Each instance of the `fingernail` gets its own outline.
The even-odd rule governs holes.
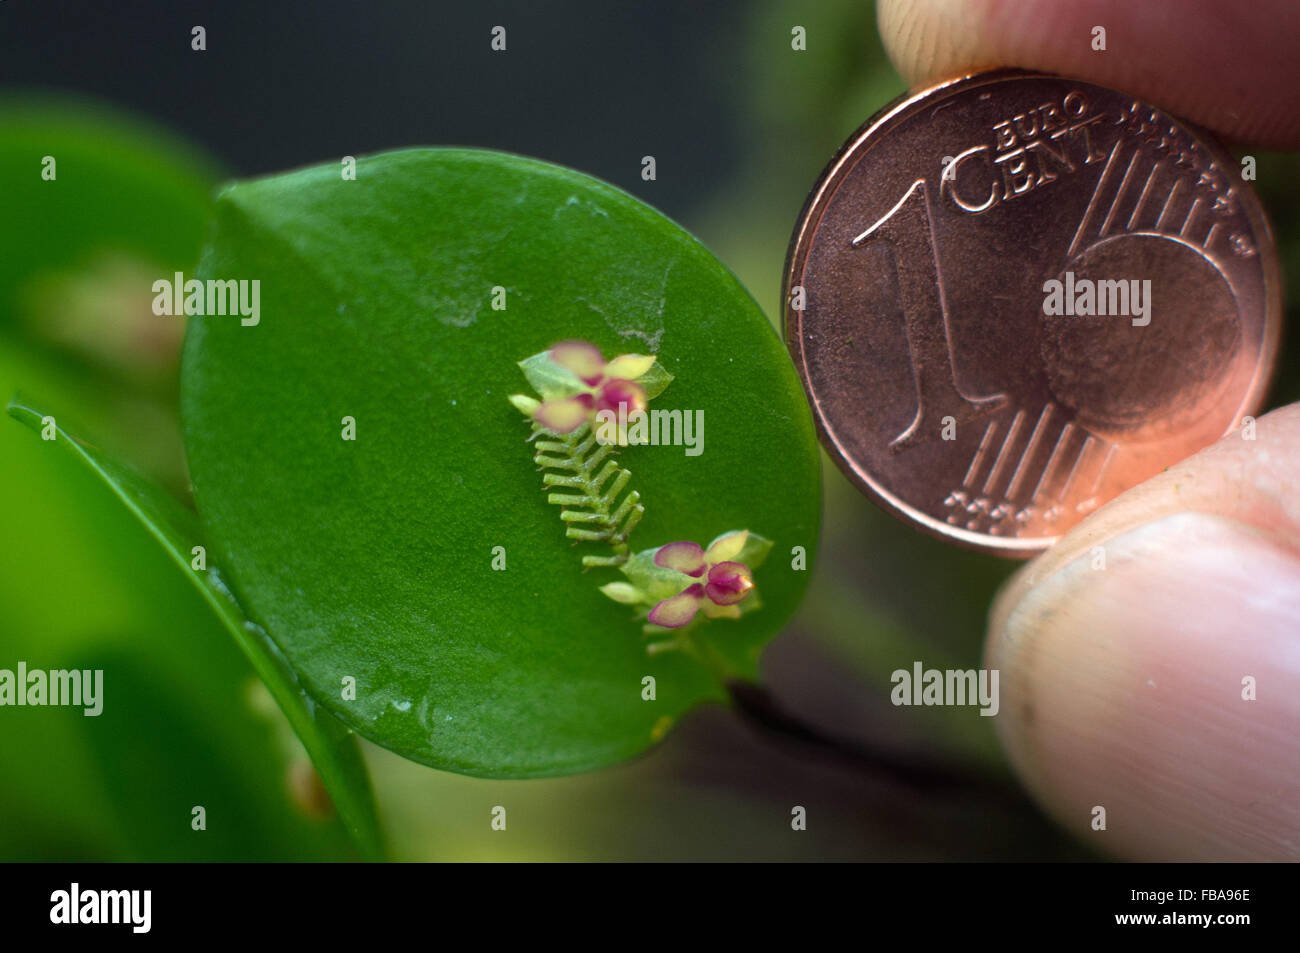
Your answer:
[[[995,611],[988,665],[1001,671],[1002,713],[997,720],[1004,743],[1034,793],[1065,825],[1103,852],[1140,859],[1181,860],[1300,859],[1300,556],[1258,528],[1208,514],[1182,512],[1130,530],[1088,549]]]

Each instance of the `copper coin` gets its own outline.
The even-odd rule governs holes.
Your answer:
[[[902,519],[952,541],[1008,555],[1031,556],[1112,497],[1223,436],[1259,407],[1275,361],[1281,310],[1278,263],[1266,218],[1237,160],[1201,132],[1117,91],[1052,75],[1000,70],[961,78],[898,100],[862,127],[833,159],[805,205],[793,238],[785,275],[785,334],[827,449],[858,487]]]

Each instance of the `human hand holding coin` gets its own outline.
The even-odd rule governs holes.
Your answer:
[[[991,613],[986,665],[1002,672],[999,729],[1016,768],[1042,804],[1065,825],[1106,852],[1137,859],[1300,859],[1300,404],[1260,416],[1251,441],[1236,429],[1088,513],[1013,578],[997,597]],[[1016,67],[1068,76],[1154,104],[1238,144],[1274,148],[1300,147],[1300,8],[1281,0],[1244,5],[1204,0],[1142,4],[1118,0],[1028,0],[1018,3],[881,0],[878,23],[889,55],[914,88],[990,67]],[[958,198],[977,206],[995,192],[976,188],[1000,180],[968,177]],[[1047,389],[1074,391],[1085,402],[1087,380],[1071,379],[1065,367]],[[1141,196],[1136,188],[1109,227],[1127,226]],[[1043,410],[1027,407],[1019,425],[1025,447]],[[1217,332],[1212,322],[1197,331],[1213,356]],[[987,452],[975,481],[981,491],[994,461]],[[1229,418],[1247,398],[1247,386],[1226,402]],[[986,419],[975,406],[969,423],[982,438]],[[1090,43],[1099,24],[1107,31],[1104,52]],[[1059,439],[1049,412],[1041,444]],[[1103,422],[1118,434],[1126,424],[1120,413]],[[1217,306],[1214,282],[1198,316]],[[996,395],[989,387],[963,396],[976,402]],[[1093,828],[1098,806],[1106,810],[1106,830]],[[1198,350],[1183,355],[1193,376]],[[1049,174],[1069,175],[1047,157]],[[1133,184],[1146,181],[1138,159]]]

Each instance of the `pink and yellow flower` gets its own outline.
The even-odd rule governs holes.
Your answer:
[[[735,618],[760,607],[752,570],[764,562],[773,545],[771,541],[747,530],[732,530],[719,535],[706,548],[690,541],[680,541],[638,552],[619,567],[628,581],[611,582],[600,587],[602,593],[617,602],[637,607],[649,624],[647,632],[657,629],[682,629],[696,621],[700,614],[707,618]]]
[[[682,541],[667,544],[659,549],[654,558],[655,565],[699,580],[675,595],[657,602],[648,614],[648,622],[667,628],[679,628],[691,622],[699,611],[709,618],[735,618],[740,616],[739,604],[749,597],[754,587],[752,572],[749,566],[734,559],[744,547],[748,534],[743,531],[721,536],[706,550],[694,542]]]
[[[546,354],[553,366],[568,372],[576,383],[564,388],[568,393],[543,393],[543,401],[526,404],[515,403],[545,429],[558,434],[568,434],[594,419],[596,414],[605,409],[617,413],[621,405],[627,414],[645,410],[648,399],[646,389],[638,380],[648,374],[655,365],[654,355],[625,354],[606,361],[600,349],[587,341],[571,340],[554,345]]]

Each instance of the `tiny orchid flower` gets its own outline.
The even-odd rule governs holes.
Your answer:
[[[629,582],[613,582],[601,587],[603,593],[615,601],[640,607],[651,627],[681,629],[693,622],[699,612],[708,618],[738,618],[744,613],[759,607],[752,569],[761,564],[772,547],[772,542],[745,529],[720,534],[706,549],[691,541],[680,541],[637,553],[620,568]]]
[[[709,618],[738,618],[741,613],[738,605],[749,596],[754,587],[751,568],[733,558],[739,555],[749,535],[745,530],[723,535],[706,550],[694,542],[682,541],[667,544],[659,549],[654,558],[656,566],[676,571],[701,581],[693,583],[676,595],[659,601],[649,612],[648,622],[667,628],[677,628],[688,625],[701,610]]]
[[[558,343],[543,354],[546,360],[565,377],[542,380],[539,390],[544,398],[539,402],[518,394],[510,398],[516,407],[533,418],[540,426],[556,434],[568,434],[594,419],[598,412],[608,410],[616,413],[622,405],[628,415],[645,409],[650,395],[642,381],[656,366],[655,355],[625,354],[606,361],[600,349],[586,341],[570,340]],[[668,381],[657,381],[657,393]]]

